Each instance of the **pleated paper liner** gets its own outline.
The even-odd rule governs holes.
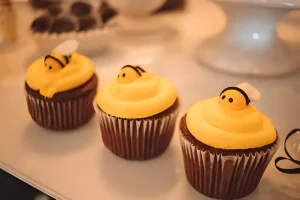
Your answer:
[[[167,112],[161,115],[142,119],[127,119],[114,117],[107,114],[99,108],[96,102],[94,100],[94,107],[99,120],[100,127],[102,138],[104,144],[111,152],[120,157],[129,160],[145,160],[153,158],[158,156],[162,154],[167,148],[173,136],[174,132],[175,125],[179,110],[179,105],[176,105],[176,108],[170,112]]]
[[[96,93],[96,89],[91,91],[87,94],[72,99],[68,101],[52,101],[43,97],[35,97],[31,95],[26,92],[26,96],[28,108],[30,114],[32,119],[39,125],[45,128],[55,130],[65,130],[74,129],[81,126],[90,120],[94,114],[93,104],[93,100]]]
[[[258,185],[265,170],[278,148],[279,143],[277,138],[277,142],[265,151],[259,151],[252,154],[244,154],[231,156],[229,155],[224,155],[217,153],[211,153],[208,151],[201,149],[197,149],[181,132],[180,137],[184,161],[186,177],[192,187],[204,195],[212,198],[223,199],[236,199],[245,197],[254,191]]]

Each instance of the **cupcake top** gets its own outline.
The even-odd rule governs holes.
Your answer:
[[[96,97],[96,101],[98,105],[103,111],[112,116],[117,117],[131,119],[147,118],[160,113],[172,106],[175,102],[177,98],[177,91],[174,85],[169,81],[163,78],[148,72],[137,66],[126,65],[121,70],[117,77],[100,88]]]
[[[258,101],[260,98],[260,93],[253,87],[247,83],[243,83],[235,87],[229,87],[223,90],[219,96],[197,102],[191,106],[187,113],[186,118],[187,128],[194,137],[201,142],[209,146],[222,149],[245,149],[262,147],[272,143],[276,140],[277,136],[275,128],[269,118],[255,108],[251,103],[251,101]]]
[[[75,40],[70,40],[63,43],[54,49],[52,53],[44,57],[40,58],[32,63],[27,70],[26,75],[26,82],[31,89],[35,90],[39,90],[40,94],[47,98],[52,98],[54,94],[61,92],[67,91],[75,88],[87,82],[94,74],[94,66],[91,60],[83,55],[75,52],[78,47],[78,42]]]

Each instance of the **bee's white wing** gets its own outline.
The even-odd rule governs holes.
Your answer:
[[[242,90],[246,92],[246,93],[252,102],[253,101],[259,101],[261,97],[261,95],[259,91],[251,85],[248,83],[242,83],[236,86],[242,89]]]
[[[61,55],[65,56],[69,55],[75,51],[77,50],[79,45],[77,40],[68,40],[64,42],[54,49],[54,51],[60,54]]]
[[[145,71],[152,71],[152,65],[151,67],[152,58],[148,57],[146,57],[146,58],[134,60],[131,62],[128,63],[132,63],[134,67],[135,66],[138,66],[143,68],[144,69],[146,68],[147,70]]]

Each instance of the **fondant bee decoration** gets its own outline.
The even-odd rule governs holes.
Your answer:
[[[221,93],[219,97],[219,104],[224,107],[227,108],[235,110],[242,110],[247,108],[251,101],[259,101],[261,96],[260,92],[255,88],[248,83],[243,83],[241,84],[240,84],[235,87],[228,87],[224,89]]]
[[[135,81],[141,77],[143,72],[144,74],[145,72],[145,70],[138,66],[125,65],[121,70],[120,74],[118,76],[118,80],[117,78],[118,83],[130,83]]]
[[[52,53],[46,56],[45,57],[44,61],[46,70],[50,72],[55,72],[60,70],[66,66],[69,63],[72,56],[72,53],[76,51],[78,47],[78,42],[75,40],[69,40],[64,42],[54,49]]]

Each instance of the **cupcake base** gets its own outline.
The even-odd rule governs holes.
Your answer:
[[[111,152],[120,157],[129,160],[147,160],[161,155],[167,148],[173,136],[175,125],[179,110],[179,102],[177,99],[176,102],[167,110],[161,113],[151,117],[140,119],[127,119],[114,117],[107,114],[99,108],[96,102],[94,100],[94,106],[99,119],[100,127],[103,143]]]
[[[94,98],[96,94],[97,86],[97,78],[95,74],[88,82],[83,85],[69,91],[58,93],[51,99],[43,97],[38,91],[32,90],[25,82],[25,88],[27,104],[29,113],[31,117],[36,123],[42,127],[49,129],[56,130],[68,130],[77,128],[83,125],[89,121],[92,117],[94,115],[94,111],[92,103]]]
[[[220,199],[236,199],[245,197],[254,191],[259,183],[264,172],[276,151],[278,147],[278,139],[272,144],[259,148],[243,150],[226,150],[210,147],[200,142],[193,137],[186,127],[185,115],[181,121],[180,127],[181,131],[180,137],[184,161],[186,176],[191,186],[198,191],[208,197]]]

